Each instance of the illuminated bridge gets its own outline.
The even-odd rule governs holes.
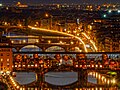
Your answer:
[[[100,57],[104,54],[106,54],[105,52],[103,53],[84,53],[72,52],[66,53],[68,52],[45,52],[37,54],[33,54],[33,57],[31,57],[27,56],[27,58],[23,58],[25,57],[27,53],[20,52],[16,52],[15,54],[14,52],[14,58],[13,71],[16,72],[17,76],[16,74],[15,80],[19,80],[17,81],[16,81],[19,88],[28,88],[26,87],[32,88],[36,88],[37,90],[45,88],[50,88],[57,89],[61,88],[60,90],[63,88],[65,89],[69,89],[73,88],[74,90],[77,86],[77,88],[81,88],[86,87],[87,89],[89,88],[93,88],[97,87],[98,89],[103,86],[109,87],[116,86],[116,82],[119,82],[120,68],[119,62],[119,58],[120,54],[118,53],[107,53],[108,56],[111,57],[109,61],[109,65],[106,64],[104,60],[104,57]],[[57,55],[55,54],[61,54],[60,55],[63,60],[65,59],[64,56],[66,55],[70,57],[69,60],[69,61],[73,60],[72,63],[68,64],[62,63],[64,64],[60,64],[60,62],[57,62],[55,57],[54,59],[51,54]],[[30,81],[21,83],[23,82],[17,78],[21,77],[22,81],[26,75],[31,76],[29,77],[25,77],[27,78],[26,80]],[[27,79],[32,78],[31,81]],[[34,75],[34,77],[32,76],[30,75]],[[49,53],[50,55],[50,56],[48,55]],[[114,60],[111,59],[113,58]],[[72,54],[72,58],[71,56]],[[21,60],[20,58],[21,56]]]
[[[38,80],[30,83],[27,85],[21,85],[20,86],[18,82],[13,81],[12,77],[9,78],[9,79],[14,87],[19,90],[19,88],[35,87],[37,87],[37,90],[38,90],[43,87],[47,87],[48,86],[50,88],[54,86],[49,83],[46,84],[43,79],[45,79],[44,76],[48,77],[53,77],[54,75],[50,76],[52,75],[48,73],[53,71],[58,72],[71,72],[75,72],[76,78],[75,76],[75,81],[65,85],[65,88],[70,89],[68,88],[82,87],[79,85],[83,85],[85,88],[87,85],[87,79],[88,75],[93,75],[94,77],[101,78],[100,82],[104,82],[102,85],[104,85],[108,83],[112,86],[115,82],[115,80],[110,80],[107,76],[107,72],[112,71],[116,71],[118,75],[120,70],[119,60],[118,60],[120,57],[119,53],[115,53],[115,55],[114,56],[112,53],[108,53],[109,58],[112,55],[113,58],[110,61],[108,66],[105,64],[105,60],[102,58],[102,54],[106,54],[104,53],[97,53],[97,48],[95,44],[84,32],[72,33],[66,32],[62,32],[55,30],[49,30],[30,26],[26,27],[21,27],[15,26],[17,27],[0,27],[2,30],[2,35],[5,36],[11,40],[11,45],[13,49],[13,71],[26,72],[35,72]],[[57,54],[60,54],[63,59],[64,55],[68,55],[70,57],[67,59],[71,60],[70,64],[61,64],[56,61],[54,56]],[[91,87],[97,85],[89,83]],[[54,87],[59,90],[61,87]],[[85,84],[81,84],[83,83],[84,80]],[[100,84],[97,86],[101,86],[101,83]],[[71,83],[71,86],[67,86],[70,85]],[[90,53],[85,53],[88,52]],[[23,57],[25,56],[26,58]]]
[[[0,26],[1,31],[2,29],[2,34],[6,36],[8,37],[6,38],[10,38],[12,45],[14,51],[22,51],[22,49],[29,48],[36,48],[42,51],[48,51],[54,48],[55,49],[57,50],[55,51],[61,51],[59,50],[65,51],[69,51],[86,52],[97,52],[97,48],[95,44],[90,38],[90,37],[86,35],[86,33],[78,31],[79,32],[68,33],[70,32],[61,32],[57,30],[51,30],[40,28],[30,26],[24,27],[26,26]]]

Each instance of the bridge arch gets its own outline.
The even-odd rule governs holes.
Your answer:
[[[27,45],[23,47],[18,51],[22,52],[27,51],[42,51],[42,49],[36,45]]]
[[[81,37],[78,35],[79,36],[71,34],[70,34],[63,32],[56,31],[47,29],[39,28],[34,27],[30,26],[27,26],[30,28],[34,30],[36,30],[48,32],[57,34],[62,35],[69,36],[75,38],[83,44],[84,50],[86,52],[88,52],[86,45],[86,42],[84,41],[86,39],[83,38],[82,37],[85,37],[86,38],[87,42],[91,44],[91,47],[93,47],[94,51],[97,51],[97,48],[95,44],[90,38],[87,34],[86,36],[86,33],[82,33],[81,35],[83,36]]]
[[[45,82],[49,84],[55,86],[53,85],[62,86],[71,85],[77,82],[78,80],[78,73],[76,72],[63,72],[65,73],[61,72],[47,72],[47,74],[46,72],[44,76],[45,78]]]
[[[91,52],[91,51],[97,51],[97,47],[95,46],[95,43],[93,42],[93,40],[91,40],[89,36],[87,36],[87,34],[83,33],[81,34],[81,36],[75,36],[76,35],[68,34],[68,33],[64,33],[64,32],[58,32],[58,31],[54,31],[54,30],[47,30],[47,29],[35,28],[35,27],[31,27],[29,26],[29,28],[31,28],[31,29],[35,29],[43,32],[43,31],[46,32],[49,31],[49,33],[57,34],[58,35],[59,34],[59,35],[63,35],[63,36],[69,36],[74,38],[81,42],[84,48],[84,50],[86,52],[90,51]],[[24,32],[25,35],[25,32],[27,32],[27,30],[25,26],[9,26],[9,27],[4,27],[4,28],[6,28],[6,31],[9,33],[11,32],[20,32],[20,33],[23,33]],[[91,48],[88,48],[86,44],[86,42],[89,43]],[[84,41],[85,39],[84,38],[86,38],[86,41]],[[3,27],[0,27],[0,28],[3,28]],[[26,30],[24,30],[25,28]],[[30,32],[32,32],[31,30]],[[83,38],[83,37],[85,37]],[[40,47],[41,48],[41,47]]]
[[[47,52],[55,52],[53,51],[58,52],[62,52],[60,51],[65,52],[65,48],[60,46],[53,46],[46,48],[45,52],[46,51]]]
[[[13,53],[14,52],[17,52],[17,49],[16,48],[12,48]]]

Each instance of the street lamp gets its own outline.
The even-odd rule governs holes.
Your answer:
[[[49,45],[51,42],[51,40],[48,40]]]
[[[11,42],[12,43],[14,43],[13,39]]]
[[[49,16],[47,12],[45,15],[45,17],[48,17]]]
[[[120,13],[120,10],[116,11],[119,13]]]
[[[36,43],[39,43],[39,40],[37,38]]]
[[[105,14],[102,16],[105,18],[108,16]]]
[[[59,43],[62,44],[64,42],[60,41]]]
[[[113,10],[109,10],[108,13],[111,13],[112,11]]]
[[[78,36],[81,34],[77,33],[77,37]]]
[[[72,41],[69,43],[74,44],[74,42]]]
[[[23,40],[23,43],[26,43],[26,40]]]

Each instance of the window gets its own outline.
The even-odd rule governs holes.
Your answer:
[[[3,62],[3,58],[1,58],[1,62]]]
[[[7,62],[9,62],[9,59],[7,59]]]
[[[7,63],[7,66],[11,64]]]

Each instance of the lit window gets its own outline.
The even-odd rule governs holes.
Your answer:
[[[1,58],[1,63],[3,60],[3,58]]]
[[[11,64],[7,63],[7,67],[8,66]]]
[[[17,67],[17,65],[14,66]]]
[[[7,62],[9,62],[9,59],[7,59]]]

